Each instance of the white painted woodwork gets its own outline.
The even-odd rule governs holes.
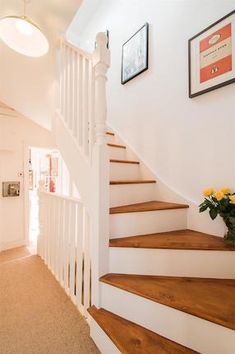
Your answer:
[[[83,205],[81,201],[76,199],[62,196],[55,194],[39,191],[40,213],[40,235],[38,241],[38,253],[64,289],[78,307],[81,312],[86,315],[86,310],[90,305],[90,246],[89,248],[91,234],[89,213]]]
[[[110,180],[137,180],[142,179],[140,168],[139,164],[116,163],[115,163],[110,163]]]
[[[60,80],[60,109],[59,107],[60,116],[63,120],[75,141],[81,152],[84,156],[90,159],[91,157],[92,147],[93,141],[90,132],[92,130],[94,123],[93,115],[94,97],[94,90],[95,80],[93,66],[93,56],[73,46],[62,39],[61,43]],[[104,101],[101,101],[101,105],[103,105]]]
[[[118,143],[116,141],[116,137],[112,135],[106,134],[107,143],[112,143],[113,144]],[[109,131],[111,130],[107,128],[107,131]]]
[[[95,143],[93,147],[91,160],[92,166],[91,172],[92,176],[92,185],[88,186],[92,189],[91,201],[92,199],[92,226],[91,260],[92,266],[92,303],[99,307],[100,300],[99,295],[99,277],[108,271],[109,234],[109,160],[106,139],[107,104],[106,99],[106,91],[107,71],[110,65],[110,53],[107,47],[107,36],[103,33],[98,33],[96,37],[96,48],[93,57],[93,64],[95,75],[94,98],[94,139]]]
[[[187,228],[187,209],[175,209],[173,210],[161,210],[145,212],[136,212],[130,213],[110,214],[110,238],[130,236],[153,233],[158,232],[162,232],[185,229]]]
[[[61,41],[60,56],[60,99],[59,109],[56,113],[53,121],[57,144],[80,194],[84,210],[84,229],[82,234],[85,241],[84,250],[90,249],[90,252],[84,252],[83,261],[87,269],[91,267],[93,304],[99,307],[99,277],[108,271],[109,209],[109,161],[106,130],[107,114],[106,91],[107,71],[110,65],[110,53],[107,47],[107,37],[105,33],[97,33],[94,54],[87,53],[75,47],[64,40]],[[70,279],[65,279],[67,291],[73,296],[74,292],[73,286],[75,274],[73,266],[76,255],[82,258],[79,249],[74,250],[73,240],[71,238],[69,249],[65,248],[64,262],[66,267],[69,258],[71,265],[70,271],[71,275]],[[88,307],[90,303],[89,295],[90,289],[88,282],[89,274],[85,282],[84,289],[87,294],[84,298],[84,307]],[[70,224],[69,234],[73,233],[75,226],[70,223],[74,213],[73,205],[69,204],[68,208],[71,212],[65,222]],[[81,286],[78,270],[77,277],[77,285]],[[52,245],[50,245],[50,258],[53,257]],[[82,299],[72,299],[79,305]],[[89,244],[89,234],[92,234],[92,242]]]
[[[124,318],[140,325],[163,336],[197,351],[204,354],[233,354],[235,345],[235,331],[178,310],[160,304],[139,296],[130,293],[106,284],[101,284],[102,294],[102,307]]]
[[[112,341],[101,328],[93,318],[91,318],[90,321],[90,335],[92,339],[93,339],[101,353],[104,354],[118,354],[122,353],[120,352]]]
[[[134,184],[130,185],[126,184],[128,185],[110,185],[110,207],[112,207],[121,205],[125,205],[144,202],[150,201],[154,199],[156,185],[154,184]]]
[[[112,159],[125,159],[127,158],[126,149],[121,148],[117,147],[113,147],[109,146],[108,148],[109,154],[109,158]]]
[[[190,250],[158,249],[130,248],[126,248],[110,247],[109,268],[109,272],[112,273],[151,275],[177,276],[190,277],[218,278],[231,279],[235,279],[235,261],[234,252],[224,251],[212,251]]]

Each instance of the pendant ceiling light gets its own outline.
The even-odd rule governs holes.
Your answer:
[[[48,52],[49,48],[49,44],[47,39],[38,26],[31,21],[26,15],[26,4],[30,2],[30,0],[23,0],[24,4],[24,9],[23,16],[8,16],[0,19],[0,37],[4,43],[17,52],[24,55],[31,57],[40,57],[44,55]]]

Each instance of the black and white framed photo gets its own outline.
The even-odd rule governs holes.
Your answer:
[[[121,78],[121,82],[123,85],[141,73],[148,69],[148,41],[149,25],[150,24],[146,23],[127,41],[123,44],[122,49],[122,57]]]
[[[189,59],[189,97],[191,98],[219,88],[235,82],[235,10],[234,10],[193,37],[189,41],[188,51]]]

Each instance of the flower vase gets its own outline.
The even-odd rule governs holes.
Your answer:
[[[235,217],[233,216],[225,216],[227,217],[223,217],[224,222],[227,227],[227,231],[225,235],[224,234],[224,239],[227,244],[234,245],[235,247]]]

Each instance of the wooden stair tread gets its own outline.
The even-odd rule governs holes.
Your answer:
[[[196,353],[196,352],[183,346],[176,343],[138,325],[112,313],[102,308],[98,310],[94,305],[88,311],[89,313],[108,336],[113,342],[120,351],[121,353],[130,354],[175,354]]]
[[[234,330],[235,328],[235,280],[179,277],[132,275],[120,274],[108,274],[99,279],[103,282],[113,286],[156,302],[176,309]]]
[[[107,130],[106,135],[114,136],[115,134],[109,131],[108,132]]]
[[[114,239],[110,239],[110,247],[138,248],[156,249],[197,250],[231,251],[235,251],[235,247],[231,245],[226,245],[223,238],[199,232],[191,230],[176,230],[178,231],[165,232],[152,234],[133,236]]]
[[[139,161],[127,160],[112,159],[110,159],[110,163],[117,163],[132,164],[140,164],[140,163]]]
[[[156,180],[112,180],[114,181],[110,181],[110,185],[116,185],[133,184],[149,184],[156,183]]]
[[[110,147],[119,148],[126,149],[126,146],[124,145],[116,144],[108,143],[107,145]]]
[[[148,202],[138,203],[129,205],[119,206],[110,208],[110,214],[124,213],[137,212],[146,212],[151,211],[162,210],[177,209],[188,208],[188,205],[183,204],[173,203],[158,201],[150,201]]]

